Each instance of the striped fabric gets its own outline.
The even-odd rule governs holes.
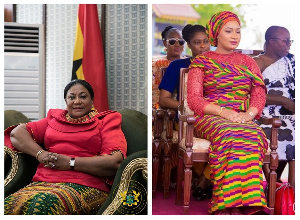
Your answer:
[[[250,90],[252,86],[265,86],[262,77],[251,71],[248,67],[243,65],[224,63],[217,63],[214,59],[207,57],[203,55],[197,55],[189,67],[190,68],[196,68],[196,67],[205,69],[205,75],[203,85],[205,87],[204,94],[204,99],[220,106],[229,107],[238,111],[246,111],[249,106],[249,100],[248,95]]]
[[[222,27],[224,25],[228,22],[231,21],[237,21],[240,25],[240,21],[236,14],[233,13],[229,11],[224,11],[214,14],[206,26],[206,31],[210,42],[212,46],[217,46],[217,38]]]
[[[9,196],[5,199],[4,214],[7,215],[52,215],[83,214],[96,214],[99,209],[108,197],[108,193],[97,189],[72,183],[57,183],[35,182]]]
[[[209,150],[209,161],[212,170],[211,175],[211,179],[213,182],[213,196],[209,204],[209,212],[211,213],[219,209],[238,207],[245,207],[250,206],[267,209],[266,201],[263,189],[263,181],[262,166],[265,153],[267,150],[267,140],[263,131],[253,122],[242,123],[242,124],[230,122],[222,117],[210,115],[206,115],[202,117],[196,116],[196,121],[195,125],[197,137],[209,140],[211,143]]]
[[[213,195],[209,205],[209,212],[212,213],[220,209],[238,207],[243,207],[244,214],[261,210],[268,212],[267,205],[263,189],[263,179],[262,168],[264,156],[268,146],[267,139],[261,128],[252,121],[243,123],[234,123],[222,117],[213,115],[205,115],[201,117],[196,115],[195,132],[197,137],[206,139],[211,142],[209,149],[209,162],[211,166],[211,179],[213,182]],[[246,111],[249,106],[249,93],[252,86],[264,86],[263,79],[249,70],[246,66],[223,63],[218,63],[214,60],[208,57],[202,56],[197,56],[194,60],[190,67],[195,67],[204,68],[203,95],[205,100],[215,104],[239,111]]]

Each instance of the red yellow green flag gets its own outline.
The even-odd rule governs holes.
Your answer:
[[[90,83],[94,90],[95,95],[94,100],[94,106],[99,112],[104,111],[109,109],[107,91],[105,68],[105,58],[103,49],[102,38],[100,28],[97,8],[97,4],[80,4],[78,9],[78,13],[76,35],[73,59],[72,79],[81,79],[85,80]]]

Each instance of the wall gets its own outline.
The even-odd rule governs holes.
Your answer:
[[[105,48],[106,64],[106,70],[110,109],[116,110],[126,108],[134,109],[147,114],[147,21],[147,5],[106,5],[106,35],[104,39],[106,40]],[[51,108],[65,108],[65,104],[63,98],[63,90],[65,86],[71,79],[72,63],[75,38],[77,15],[77,4],[48,4],[46,8],[46,111]],[[30,4],[17,4],[16,19],[18,23],[41,24],[43,15],[43,6],[38,4],[34,5]],[[101,13],[101,5],[98,6],[99,21]]]

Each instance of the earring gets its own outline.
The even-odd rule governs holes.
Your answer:
[[[164,52],[167,52],[167,48],[164,48]]]
[[[92,110],[96,110],[93,104],[92,105],[91,111]]]

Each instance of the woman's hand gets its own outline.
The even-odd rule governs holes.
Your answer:
[[[47,167],[60,170],[68,170],[70,169],[70,165],[69,162],[71,158],[71,157],[64,155],[45,151],[40,154],[38,159],[40,163],[44,164],[45,166],[46,167]]]
[[[253,120],[251,116],[248,113],[244,112],[239,112],[239,113],[233,110],[229,109],[223,109],[220,115],[222,117],[227,119],[232,122],[241,123],[248,122]]]

